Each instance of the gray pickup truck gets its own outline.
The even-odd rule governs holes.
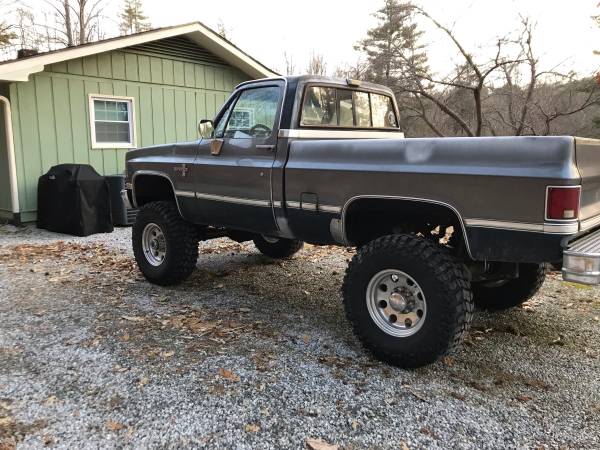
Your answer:
[[[183,281],[196,267],[199,241],[224,236],[240,242],[252,240],[259,251],[272,258],[290,258],[304,243],[358,247],[343,281],[342,294],[346,313],[361,342],[381,360],[406,368],[427,365],[457,348],[469,327],[475,306],[495,310],[515,307],[533,296],[543,284],[547,264],[561,265],[565,280],[590,284],[600,284],[600,200],[600,141],[566,137],[524,137],[405,139],[400,129],[397,105],[390,89],[364,82],[303,76],[249,81],[238,86],[214,120],[200,121],[201,140],[134,150],[127,154],[127,189],[123,191],[124,201],[140,209],[133,231],[133,248],[140,270],[150,282],[165,286]]]

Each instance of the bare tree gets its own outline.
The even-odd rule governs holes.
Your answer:
[[[327,65],[322,54],[318,54],[313,51],[310,58],[307,66],[306,73],[312,75],[325,76],[327,73]]]
[[[80,45],[95,40],[102,39],[102,31],[100,27],[100,22],[104,8],[108,0],[44,0],[53,14],[56,20],[54,25],[48,24],[41,25],[54,32],[54,38],[57,43],[66,46],[72,46],[76,43]]]
[[[359,59],[355,64],[346,64],[342,66],[338,66],[335,70],[333,75],[335,78],[350,79],[355,79],[359,80],[364,79],[368,77],[369,66],[368,63],[363,62]]]
[[[14,26],[3,19],[0,19],[0,48],[7,46],[11,44],[13,40],[17,38],[17,36],[14,30]],[[9,2],[5,1],[0,1],[0,11],[4,17],[8,16],[9,10],[12,6]]]
[[[296,67],[295,62],[292,55],[288,55],[288,53],[284,51],[285,71],[286,75],[294,75],[296,71]]]
[[[230,30],[228,29],[223,21],[220,18],[217,24],[217,34],[218,34],[225,39],[229,39]]]
[[[378,27],[368,33],[370,38],[361,42],[369,61],[371,78],[392,87],[399,99],[405,122],[414,127],[417,120],[436,136],[458,135],[471,136],[496,135],[545,135],[559,132],[569,119],[599,104],[600,92],[597,83],[590,79],[578,81],[573,74],[562,74],[557,69],[541,70],[534,49],[534,28],[529,18],[522,18],[518,32],[497,39],[492,55],[487,58],[475,55],[460,41],[455,31],[434,18],[424,10],[398,0],[386,0],[387,15],[380,10]],[[415,12],[430,22],[455,47],[459,60],[454,70],[441,76],[432,74],[426,64],[426,57],[419,55],[421,47],[417,42],[420,34],[411,21]]]

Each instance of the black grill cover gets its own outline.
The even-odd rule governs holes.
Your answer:
[[[39,177],[38,188],[38,227],[57,232],[79,236],[88,236],[93,234],[113,231],[109,188],[106,180],[89,165],[63,164],[52,167],[45,175]]]

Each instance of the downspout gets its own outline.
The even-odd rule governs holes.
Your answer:
[[[11,105],[9,99],[0,95],[0,102],[4,104],[4,123],[6,135],[7,155],[11,196],[11,204],[13,216],[13,220],[16,224],[20,224],[20,210],[18,190],[17,175],[14,141],[12,122],[12,116]]]

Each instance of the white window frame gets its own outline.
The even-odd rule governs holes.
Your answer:
[[[89,94],[89,113],[91,136],[92,149],[132,149],[137,147],[136,121],[135,108],[135,97],[116,96],[101,94]],[[130,130],[130,143],[118,142],[116,143],[96,142],[95,110],[94,103],[95,100],[118,101],[127,102],[128,106],[128,110]]]

